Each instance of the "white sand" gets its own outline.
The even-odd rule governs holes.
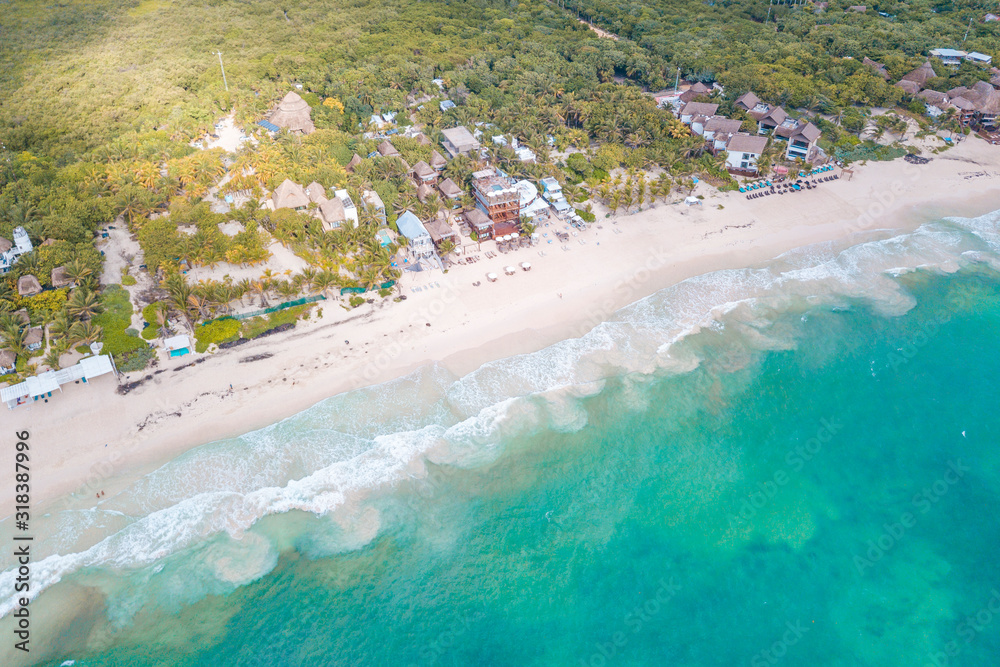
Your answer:
[[[72,386],[46,403],[23,407],[5,416],[9,430],[30,429],[35,452],[33,481],[35,501],[76,491],[79,504],[91,503],[108,478],[131,478],[199,444],[260,428],[304,409],[322,399],[356,387],[388,380],[436,359],[458,374],[470,371],[490,359],[531,351],[585,331],[628,303],[691,276],[715,270],[757,265],[795,247],[826,241],[849,242],[855,234],[881,229],[909,229],[940,215],[979,215],[1000,207],[1000,152],[975,138],[935,158],[929,165],[917,167],[900,161],[856,167],[853,179],[822,184],[818,190],[748,201],[739,193],[709,195],[700,207],[660,204],[612,224],[607,219],[570,241],[566,252],[556,242],[441,272],[407,274],[403,280],[405,303],[382,302],[347,312],[334,302],[323,302],[323,316],[276,335],[207,358],[196,366],[160,373],[127,396],[117,395],[114,378],[104,377],[89,386]],[[505,277],[503,268],[528,260],[533,270]],[[264,352],[274,356],[248,364],[237,361]],[[193,357],[162,363],[160,368],[185,366]],[[491,270],[500,276],[496,284],[485,281]],[[10,482],[10,467],[4,467],[3,480]]]

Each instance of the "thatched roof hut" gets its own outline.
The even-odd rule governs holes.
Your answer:
[[[19,278],[17,284],[19,296],[32,296],[41,293],[42,287],[37,278],[33,275],[28,274]]]
[[[434,150],[431,155],[430,162],[430,166],[439,171],[443,169],[447,165],[447,161],[438,151]]]
[[[445,240],[457,241],[458,237],[453,228],[444,221],[439,218],[434,218],[423,223],[424,227],[430,235],[432,240],[435,244],[439,244]]]
[[[60,266],[51,270],[51,283],[54,288],[59,288],[73,285],[73,282],[68,276],[65,266]]]
[[[425,161],[421,160],[414,165],[411,170],[411,174],[417,179],[423,182],[434,181],[437,177],[437,172],[429,165]]]
[[[446,178],[438,186],[443,196],[449,199],[460,199],[463,193],[462,189],[450,178]]]
[[[314,181],[305,187],[305,193],[310,201],[314,203],[320,204],[328,200],[325,194],[326,190],[323,186]]]
[[[903,76],[900,82],[905,81],[909,81],[917,84],[921,89],[925,86],[928,80],[937,76],[930,61],[925,61],[925,63]]]
[[[382,157],[398,156],[400,155],[397,149],[393,145],[390,141],[386,140],[377,146],[377,150]]]
[[[921,90],[921,85],[914,81],[904,79],[893,85],[904,90],[909,96],[915,96]]]
[[[421,132],[416,135],[415,137],[420,145],[426,146],[430,146],[432,144],[428,136]]]
[[[305,192],[301,186],[287,179],[275,189],[272,198],[275,209],[284,208],[290,208],[295,209],[302,208],[306,208],[310,202]]]
[[[304,134],[310,134],[316,129],[311,119],[311,110],[307,102],[295,92],[289,92],[279,103],[276,110],[271,114],[270,122],[279,127],[286,128],[293,132]]]
[[[21,309],[13,312],[12,315],[21,322],[21,324],[26,326],[30,324],[30,319],[26,307]]]
[[[5,350],[0,350],[0,368],[5,369],[14,369],[16,365],[16,357],[14,353],[9,350],[3,349]]]
[[[13,246],[12,242],[6,238],[0,237],[0,253],[4,253],[11,249]]]
[[[421,182],[417,187],[417,196],[419,201],[425,204],[427,200],[434,191],[432,187],[426,183]]]
[[[44,337],[44,330],[40,327],[32,327],[27,330],[24,341],[25,347],[30,350],[38,349],[42,345]]]
[[[356,167],[360,165],[362,161],[362,159],[356,152],[352,158],[346,166],[345,169],[348,173],[352,173]]]
[[[343,203],[339,197],[335,197],[320,204],[319,209],[319,216],[324,230],[329,231],[342,225],[347,219],[346,212]]]

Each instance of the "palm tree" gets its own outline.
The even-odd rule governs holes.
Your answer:
[[[183,314],[190,326],[191,318],[188,310],[189,304],[189,300],[193,292],[192,288],[187,284],[185,279],[182,274],[176,273],[172,273],[167,275],[162,284],[167,290],[169,297],[169,303],[178,311]]]
[[[62,340],[67,336],[72,325],[73,321],[69,314],[68,310],[65,308],[56,313],[49,324],[48,328],[50,340]]]
[[[68,262],[64,267],[66,277],[76,285],[82,285],[87,278],[93,273],[92,269],[78,258]]]
[[[440,254],[443,258],[446,257],[456,249],[456,245],[451,239],[446,239],[442,241],[438,248]]]
[[[2,338],[4,348],[9,350],[17,356],[26,354],[25,339],[27,334],[26,330],[22,325],[20,319],[11,314],[7,313],[0,320],[0,338]]]
[[[85,286],[74,289],[67,303],[68,314],[77,320],[90,320],[94,315],[103,311],[103,307],[100,302],[99,296]]]
[[[62,343],[53,343],[50,347],[43,360],[46,366],[51,370],[60,370],[60,358],[65,349]]]
[[[95,342],[101,338],[103,332],[101,327],[89,321],[82,322],[78,321],[73,324],[70,330],[69,338],[72,342],[77,343],[90,344]]]

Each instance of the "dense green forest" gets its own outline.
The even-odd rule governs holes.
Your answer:
[[[143,249],[149,271],[162,281],[158,311],[191,323],[228,312],[234,300],[317,292],[329,286],[376,285],[396,275],[390,264],[395,245],[385,250],[370,242],[375,220],[365,219],[360,231],[323,232],[315,218],[289,210],[262,212],[256,201],[285,179],[347,189],[356,201],[365,188],[379,192],[392,219],[407,208],[429,218],[444,206],[436,196],[421,202],[401,160],[365,160],[352,174],[343,169],[354,154],[366,157],[378,143],[361,135],[372,113],[399,112],[398,124],[419,123],[436,146],[443,128],[485,121],[520,138],[539,155],[538,164],[521,164],[509,150],[491,147],[492,159],[519,177],[557,176],[577,204],[592,197],[615,209],[664,197],[695,173],[722,187],[733,185],[719,161],[669,112],[657,108],[648,92],[673,86],[676,77],[723,84],[720,112],[740,117],[731,102],[746,90],[812,119],[824,130],[823,147],[855,147],[869,106],[902,106],[919,115],[923,108],[891,84],[939,46],[998,54],[1000,24],[981,21],[994,2],[880,2],[863,13],[845,11],[849,3],[837,0],[820,12],[813,3],[677,0],[564,0],[515,3],[485,0],[408,0],[328,2],[303,0],[65,0],[51,4],[5,0],[0,9],[0,236],[9,238],[15,225],[27,228],[36,246],[0,283],[0,312],[27,308],[32,324],[49,324],[49,352],[98,339],[139,367],[149,358],[138,331],[131,331],[122,292],[100,292],[101,259],[93,243],[99,230],[120,216]],[[191,146],[229,112],[249,131],[287,90],[298,89],[311,107],[317,131],[306,137],[259,134],[260,143],[232,156]],[[230,283],[186,285],[181,268],[226,262],[252,265],[267,258],[270,238],[280,241],[312,267],[300,275]],[[51,268],[74,266],[77,287],[20,298],[14,281],[30,272],[48,289]],[[227,173],[234,176],[219,192],[250,191],[253,202],[229,214],[212,213],[202,198]],[[25,324],[0,316],[0,333],[23,367]],[[939,89],[989,78],[988,69],[965,65],[932,82]],[[408,163],[429,159],[430,147],[400,138],[395,143]],[[465,185],[477,165],[463,158],[450,162],[445,174]],[[656,180],[608,178],[617,166],[635,173],[655,167],[662,171]],[[884,63],[892,78],[888,83],[860,62],[865,55]],[[217,227],[231,218],[245,226],[239,236],[224,236]],[[564,161],[549,159],[552,146],[582,149]],[[617,36],[601,39],[581,18]],[[437,103],[447,97],[457,105],[442,113]]]

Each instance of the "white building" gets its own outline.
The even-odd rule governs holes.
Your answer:
[[[0,401],[6,403],[9,409],[52,396],[53,391],[61,391],[61,386],[79,381],[86,383],[96,377],[110,373],[117,374],[111,357],[107,355],[97,355],[83,358],[75,365],[65,369],[45,371],[18,384],[0,388]]]
[[[435,254],[434,244],[429,233],[416,215],[409,211],[406,211],[396,219],[397,230],[408,240],[407,248],[415,257],[429,257]]]
[[[344,213],[347,220],[352,222],[356,229],[359,225],[359,218],[357,208],[346,189],[335,190],[335,197],[339,198],[344,208]]]
[[[730,169],[754,173],[758,170],[757,163],[767,146],[768,138],[764,136],[755,136],[741,133],[732,136],[726,147],[727,153],[726,166]]]
[[[4,274],[8,272],[19,257],[32,251],[33,247],[27,232],[23,227],[19,226],[14,229],[13,234],[13,243],[0,237],[0,274]]]

